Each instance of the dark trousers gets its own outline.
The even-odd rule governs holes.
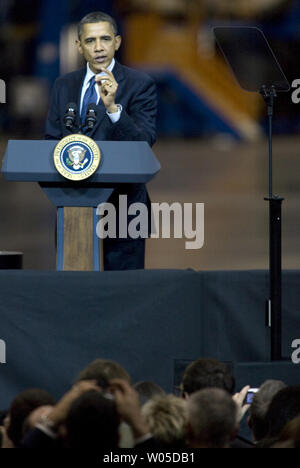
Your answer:
[[[120,270],[129,270],[144,269],[145,263],[145,239],[107,239],[109,238],[103,240],[103,263],[105,271]]]

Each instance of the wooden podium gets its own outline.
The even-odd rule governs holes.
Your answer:
[[[100,271],[101,262],[99,244],[99,240],[96,233],[97,218],[96,209],[99,204],[107,201],[117,185],[132,183],[147,183],[160,171],[160,165],[147,142],[106,141],[96,142],[101,152],[101,162],[96,172],[89,178],[79,182],[70,182],[58,173],[53,162],[53,153],[58,141],[50,140],[9,140],[2,165],[2,173],[6,180],[25,182],[37,182],[49,199],[57,209],[57,270]]]

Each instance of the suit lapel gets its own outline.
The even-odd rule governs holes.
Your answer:
[[[68,95],[67,102],[73,102],[77,104],[78,112],[77,111],[76,122],[77,126],[81,125],[80,124],[80,106],[81,92],[86,72],[86,68],[82,68],[73,74],[72,79],[72,80],[68,86],[67,97]]]
[[[80,70],[81,72],[79,76],[78,75],[78,80],[74,90],[74,94],[76,91],[76,100],[78,109],[77,118],[77,122],[79,126],[81,122],[80,119],[80,110],[81,94],[84,81],[86,73],[86,68]]]
[[[112,74],[113,73],[115,78],[118,83],[124,79],[124,68],[116,59],[115,64]]]

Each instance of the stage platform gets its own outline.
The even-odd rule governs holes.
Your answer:
[[[268,296],[268,271],[225,271],[155,270],[116,272],[60,272],[0,270],[0,339],[6,342],[6,363],[0,364],[0,409],[5,409],[16,394],[25,388],[40,387],[47,389],[56,397],[61,396],[69,387],[80,370],[91,361],[98,357],[116,360],[128,370],[134,382],[141,380],[153,380],[170,393],[179,381],[184,367],[191,361],[204,356],[214,357],[231,363],[234,369],[238,388],[245,384],[258,386],[267,378],[280,378],[289,383],[300,384],[299,374],[300,366],[291,363],[292,341],[300,337],[300,271],[283,271],[283,293],[282,348],[285,362],[270,362],[270,330],[265,323],[265,302]]]

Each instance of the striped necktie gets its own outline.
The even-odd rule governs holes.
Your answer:
[[[95,87],[95,74],[89,81],[89,86],[86,91],[84,97],[82,105],[81,114],[81,122],[84,123],[86,115],[88,105],[92,103],[97,104],[98,97],[97,94]]]

